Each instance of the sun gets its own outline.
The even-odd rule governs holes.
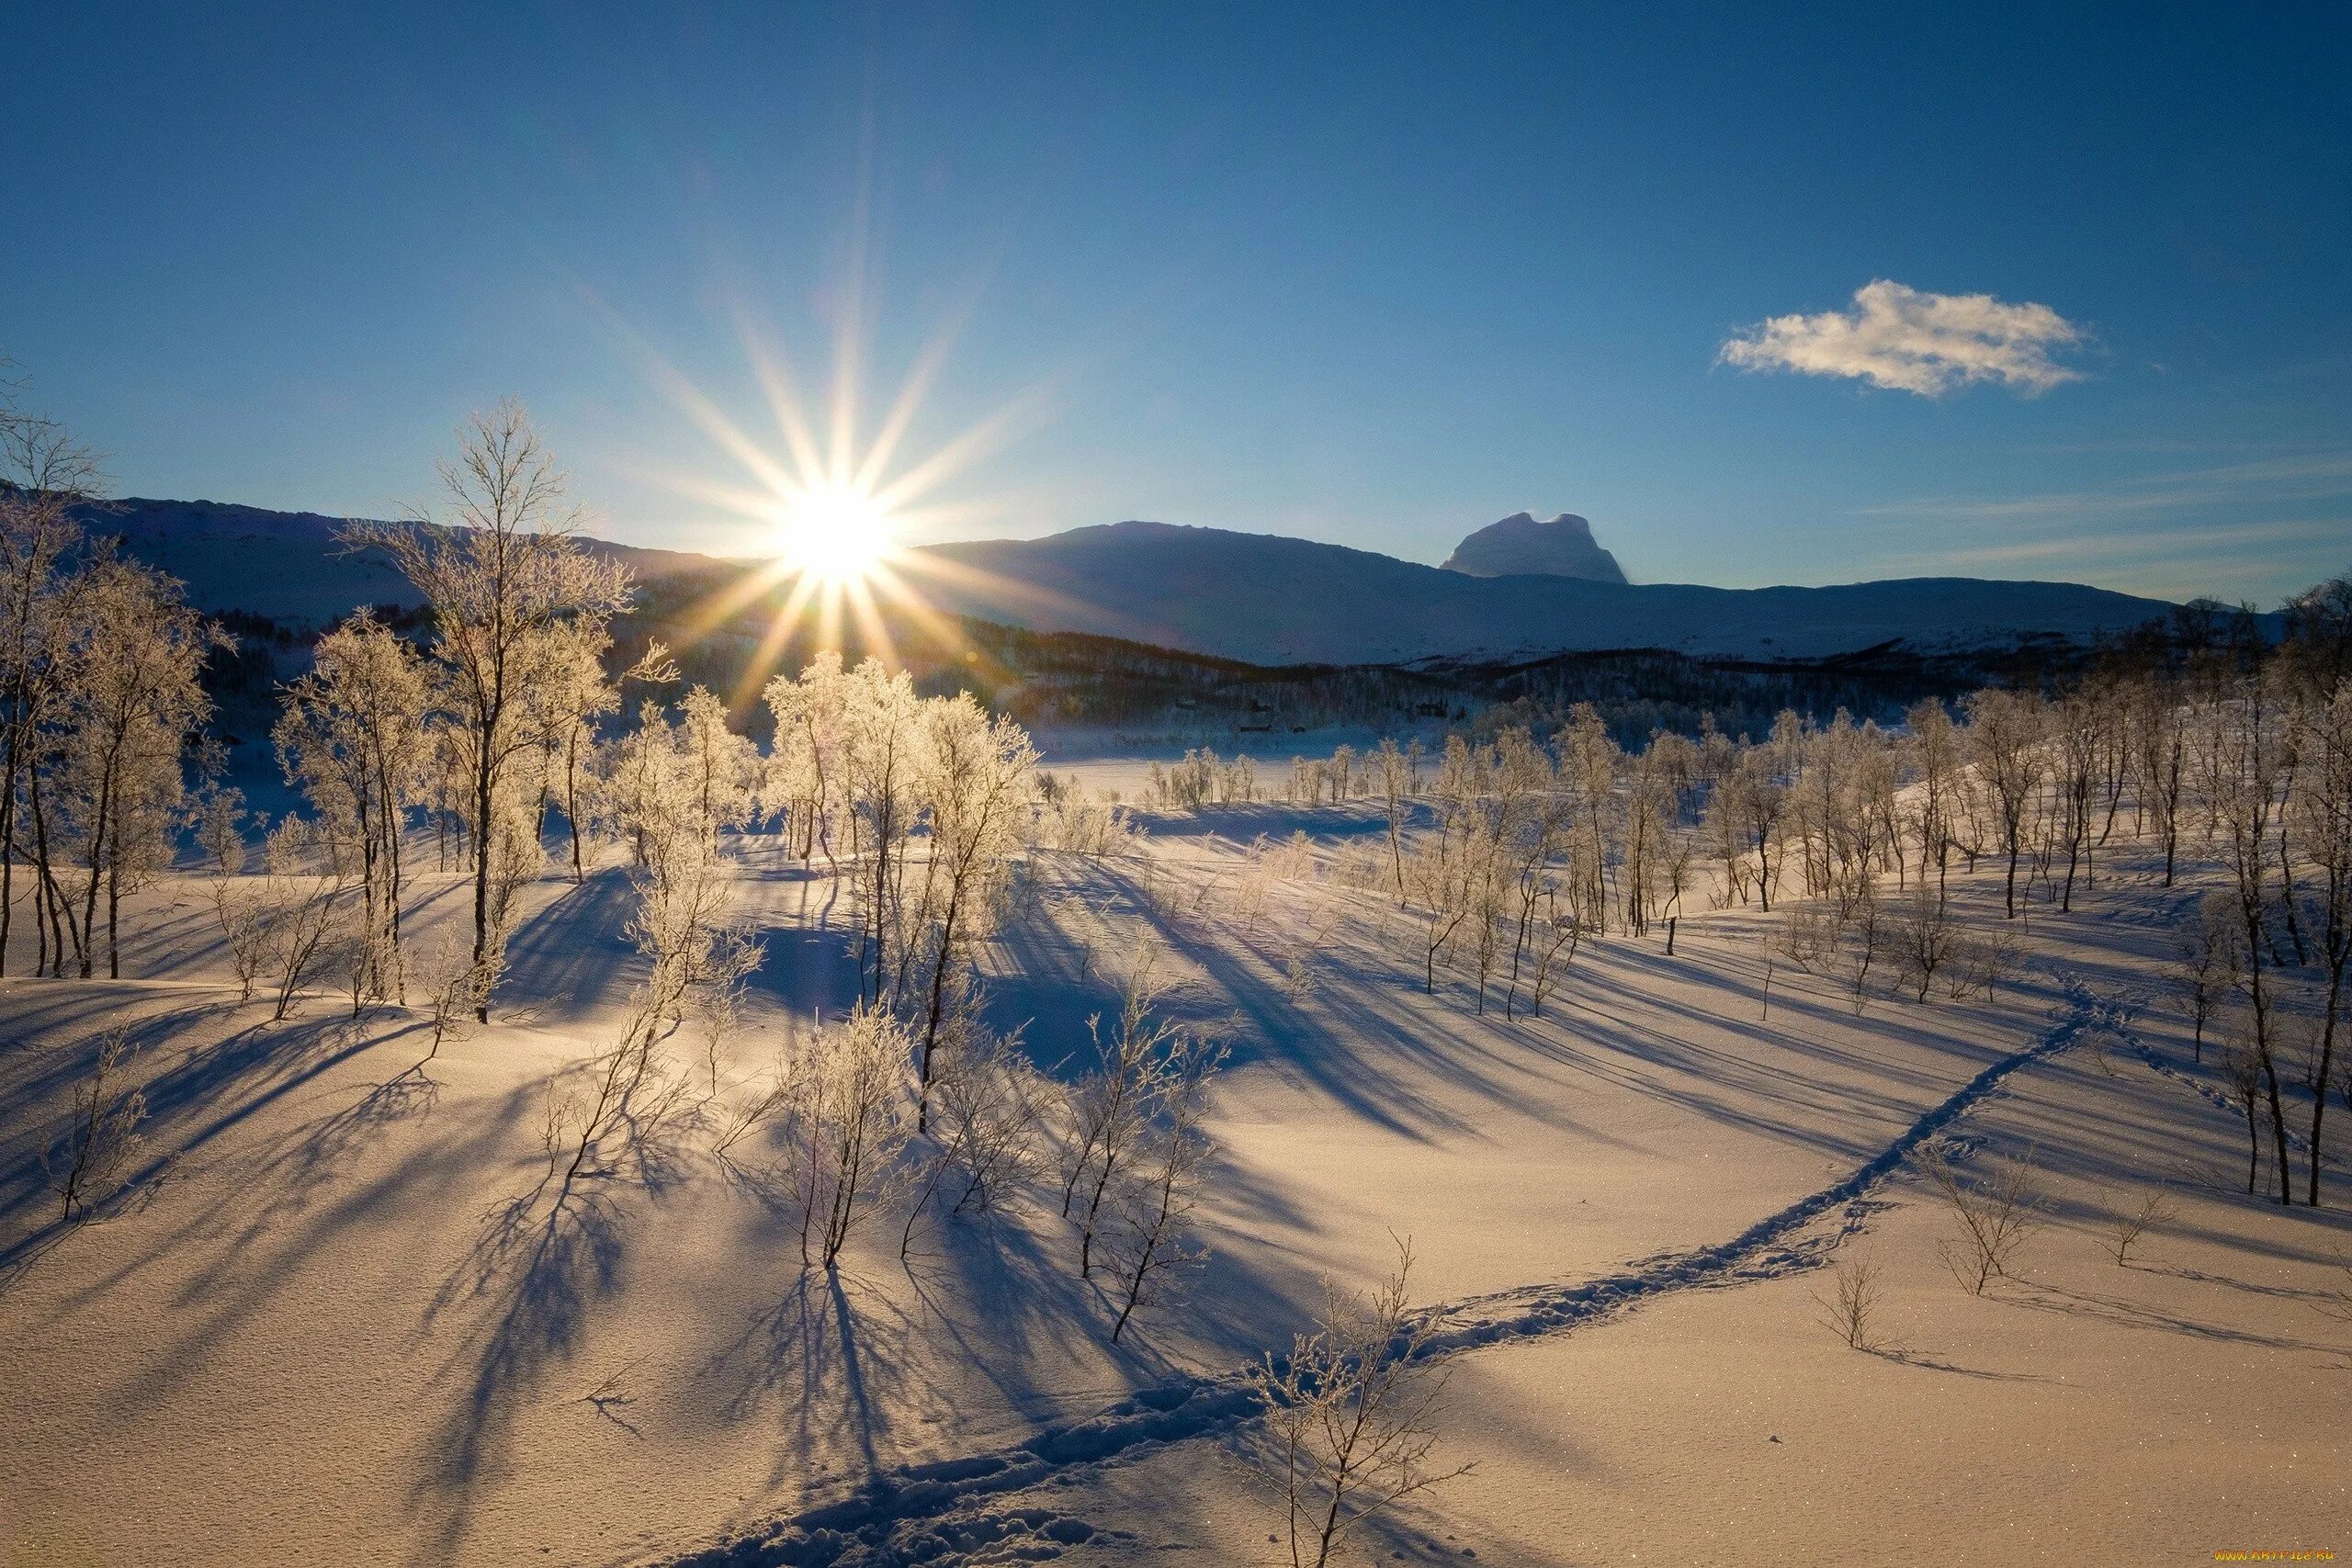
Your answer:
[[[836,332],[831,394],[814,404],[805,400],[781,341],[757,325],[749,304],[736,303],[745,354],[775,426],[773,435],[745,426],[614,314],[608,318],[618,342],[651,384],[742,469],[741,475],[712,474],[704,460],[684,468],[652,461],[645,471],[681,493],[740,517],[748,532],[729,554],[754,556],[757,562],[715,584],[685,611],[677,631],[682,649],[723,631],[754,637],[729,702],[746,707],[788,652],[856,649],[891,661],[902,635],[950,646],[965,634],[942,602],[970,581],[997,581],[992,574],[910,544],[997,514],[997,507],[978,498],[947,500],[940,491],[1049,414],[1060,400],[1060,378],[1040,382],[935,445],[910,456],[906,451],[926,393],[939,374],[955,334],[952,325],[933,335],[872,431],[863,430],[861,288],[852,288]],[[766,620],[763,627],[743,625],[747,612]]]
[[[863,584],[884,564],[893,549],[893,520],[887,506],[871,494],[852,485],[829,485],[798,492],[778,509],[778,553],[781,563],[793,574],[812,578],[832,588]]]

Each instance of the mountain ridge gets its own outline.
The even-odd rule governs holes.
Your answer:
[[[1901,579],[1855,584],[1729,589],[1693,584],[1624,584],[1545,575],[1480,578],[1348,547],[1273,536],[1136,520],[1081,527],[1035,540],[999,540],[933,546],[910,553],[910,573],[943,609],[1044,629],[1090,632],[1265,663],[1387,663],[1434,658],[1654,647],[1708,656],[1822,658],[1896,641],[1929,652],[1989,648],[2049,635],[2083,642],[2169,615],[2173,604],[2086,585],[1958,578]],[[956,570],[922,573],[910,558],[920,556]]]
[[[1649,647],[1713,657],[1823,659],[1893,642],[1925,651],[1962,651],[2052,636],[2081,643],[2169,615],[2173,604],[2081,584],[1954,578],[1899,579],[1818,587],[1720,588],[1697,584],[1612,582],[1554,575],[1472,576],[1348,546],[1198,525],[1133,520],[1080,527],[1034,539],[1000,539],[913,547],[898,555],[895,571],[935,609],[1032,630],[1088,633],[1257,664],[1366,664]],[[233,610],[323,626],[363,604],[415,604],[418,596],[389,561],[340,554],[333,536],[345,519],[217,502],[131,499],[84,509],[90,529],[120,536],[126,552],[183,580],[195,606],[213,615]],[[744,560],[587,539],[587,547],[628,563],[645,579],[750,570]]]

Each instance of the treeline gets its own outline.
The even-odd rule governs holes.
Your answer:
[[[775,637],[782,589],[746,594],[736,572],[667,575],[641,585],[635,604],[614,621],[616,651],[628,660],[658,641],[676,649],[684,678],[729,694],[736,724],[763,741],[768,716],[755,701],[767,668],[797,669],[830,649],[852,665],[874,656],[909,671],[926,695],[966,689],[986,705],[1031,728],[1116,727],[1236,738],[1343,725],[1393,730],[1417,724],[1557,725],[1580,704],[1596,711],[1619,744],[1634,748],[1659,728],[1695,737],[1709,719],[1732,735],[1767,731],[1784,710],[1824,723],[1838,711],[1892,725],[1911,704],[1928,696],[1952,700],[1984,684],[2050,686],[2075,676],[2097,653],[2058,638],[2027,639],[2005,649],[1931,657],[1888,646],[1831,660],[1766,661],[1701,658],[1666,649],[1576,651],[1520,662],[1443,661],[1414,666],[1261,666],[1090,634],[1035,631],[973,619],[911,615],[880,599],[872,626],[854,619],[830,630],[799,624]],[[2199,633],[2164,627],[2168,641]]]

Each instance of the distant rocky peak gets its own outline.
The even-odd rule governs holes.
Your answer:
[[[1628,581],[1612,554],[1595,540],[1588,519],[1566,512],[1543,522],[1523,510],[1466,536],[1444,562],[1442,569],[1476,577],[1538,575],[1558,576],[1623,584]]]

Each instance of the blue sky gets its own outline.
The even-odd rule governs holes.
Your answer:
[[[46,407],[110,453],[119,491],[367,514],[430,496],[431,460],[467,410],[514,393],[540,417],[604,535],[753,554],[768,535],[718,498],[757,489],[755,468],[709,433],[722,420],[759,451],[786,450],[755,366],[786,358],[820,426],[852,344],[861,451],[912,377],[922,388],[889,469],[932,473],[910,522],[917,537],[1020,536],[1132,516],[1300,535],[1435,561],[1467,530],[1519,508],[1584,513],[1636,580],[1754,584],[1947,572],[2074,579],[2172,596],[2276,597],[2352,561],[2352,14],[2340,6],[1929,13],[1928,8],[569,6],[350,11],[19,6],[0,26],[12,86],[0,109],[0,341]]]

